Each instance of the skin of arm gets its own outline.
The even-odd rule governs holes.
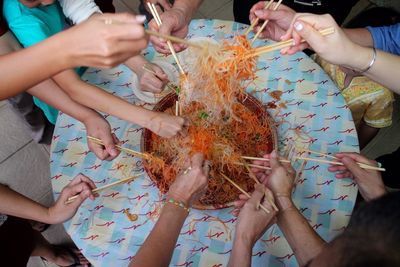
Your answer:
[[[344,32],[351,41],[361,46],[369,47],[373,47],[373,40],[371,35],[369,31],[365,28],[358,28],[356,29],[343,29]]]
[[[51,224],[55,224],[63,222],[72,217],[83,201],[90,197],[93,201],[94,197],[90,190],[95,189],[95,184],[87,177],[81,174],[75,177],[62,191],[58,200],[49,208],[42,205],[14,191],[6,186],[0,184],[0,213]],[[66,200],[70,197],[78,194],[78,198],[73,202],[69,204],[65,204]]]
[[[75,67],[79,65],[101,67],[112,67],[139,53],[141,49],[146,48],[147,42],[142,24],[143,18],[134,16],[127,14],[104,14],[89,20],[77,26],[49,38],[38,44],[23,50],[5,55],[0,57],[0,69],[2,70],[0,76],[0,99],[4,99],[13,96],[66,69]],[[107,25],[103,22],[108,19],[118,22],[112,25]],[[76,46],[77,42],[81,45]]]
[[[53,77],[54,79],[62,89],[66,91],[73,100],[87,107],[104,112],[149,129],[159,135],[167,138],[176,135],[182,128],[185,122],[184,118],[168,115],[163,113],[151,111],[131,104],[99,88],[83,82],[73,70],[67,70]]]
[[[139,267],[143,266],[150,267],[168,266],[170,262],[175,246],[177,240],[183,224],[188,214],[188,211],[172,203],[166,202],[162,210],[159,218],[155,226],[129,266],[132,267]],[[191,207],[193,203],[199,199],[206,191],[209,168],[209,164],[205,162],[202,154],[197,153],[191,157],[190,162],[187,163],[185,167],[188,171],[190,166],[191,168],[187,174],[184,172],[177,176],[176,180],[171,186],[169,190],[167,199],[171,199],[181,203],[187,207]]]
[[[115,147],[119,140],[111,132],[111,128],[109,124],[100,114],[93,110],[75,102],[51,79],[49,79],[32,88],[27,91],[45,102],[59,110],[82,122],[85,126],[88,135],[101,139],[105,145],[104,147],[93,143],[94,142],[88,142],[88,146],[91,151],[95,153],[98,158],[102,160],[112,160],[119,155],[119,151]]]
[[[325,243],[298,210],[293,203],[291,198],[295,174],[295,170],[289,165],[283,165],[279,162],[277,153],[274,150],[270,155],[266,155],[263,157],[269,159],[269,161],[255,161],[254,163],[258,165],[263,165],[272,168],[272,173],[266,173],[258,169],[251,169],[262,183],[263,183],[273,192],[279,211],[277,215],[277,222],[294,253],[297,260],[300,266],[303,266],[321,252]]]
[[[284,54],[293,54],[305,48],[305,46],[309,46],[319,55],[330,63],[342,66],[359,71],[367,69],[373,58],[373,50],[369,47],[361,46],[348,38],[346,33],[339,27],[330,15],[297,14],[294,18],[291,25],[282,39],[287,40],[291,38],[295,39],[295,45],[281,51]],[[399,85],[400,83],[400,75],[398,75],[398,66],[400,66],[400,57],[392,54],[377,50],[376,60],[370,69],[362,74],[383,85],[396,93],[400,93]],[[368,34],[363,30],[361,34],[367,37],[356,39],[355,42],[372,45],[372,41],[368,40]],[[333,34],[322,36],[318,31],[332,26],[336,30]],[[305,39],[307,43],[301,43],[301,39]]]
[[[255,189],[249,200],[245,195],[240,195],[239,200],[235,202],[236,209],[232,213],[238,217],[232,251],[228,265],[230,267],[251,267],[251,261],[252,249],[254,245],[271,225],[275,218],[276,212],[270,203],[275,201],[272,192],[260,184],[255,186]],[[267,213],[258,207],[260,203],[271,212]]]

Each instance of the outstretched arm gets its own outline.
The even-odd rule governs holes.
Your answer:
[[[279,162],[277,153],[275,151],[268,155],[263,156],[271,161],[257,161],[255,164],[272,168],[272,172],[265,173],[257,169],[253,170],[259,179],[273,192],[279,211],[277,215],[277,222],[285,237],[293,251],[300,266],[303,266],[316,256],[321,252],[325,243],[321,238],[314,230],[306,219],[302,215],[293,203],[291,198],[295,173],[294,169],[290,165],[284,166]]]
[[[64,222],[73,216],[83,201],[90,197],[93,201],[94,197],[90,190],[95,188],[94,183],[87,177],[81,174],[73,179],[62,191],[58,200],[49,208],[46,207],[32,200],[5,186],[0,184],[0,212],[5,214],[46,223],[53,224]],[[68,198],[77,195],[79,197],[73,202],[69,204],[65,204]]]
[[[54,36],[34,46],[9,54],[0,57],[0,67],[1,71],[0,76],[0,100],[13,96],[58,73],[63,70],[81,65],[87,66],[106,67],[114,66],[139,53],[141,49],[145,48],[147,44],[143,27],[141,24],[144,20],[140,17],[136,17],[128,14],[106,14],[92,18],[78,26],[70,29]],[[107,20],[118,22],[111,25],[104,23]],[[76,46],[77,42],[81,45]]]
[[[188,214],[188,208],[204,194],[207,186],[207,179],[209,170],[205,162],[202,154],[195,154],[191,159],[191,165],[187,165],[192,168],[187,174],[183,173],[177,177],[175,182],[171,186],[167,197],[167,201],[162,209],[161,214],[155,226],[129,266],[131,267],[140,266],[153,267],[168,266],[170,262],[175,246],[177,240],[183,224]],[[177,203],[181,204],[187,208],[178,207]],[[171,200],[176,203],[170,203]]]

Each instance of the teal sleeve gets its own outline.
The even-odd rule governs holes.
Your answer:
[[[48,27],[39,19],[32,15],[26,16],[21,16],[10,21],[9,22],[9,27],[19,41],[23,47],[28,47],[40,42],[46,39],[52,35]]]

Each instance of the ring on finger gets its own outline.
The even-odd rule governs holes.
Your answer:
[[[183,175],[187,175],[185,174],[189,173],[192,169],[191,165],[190,167],[188,167],[185,171],[184,169]]]

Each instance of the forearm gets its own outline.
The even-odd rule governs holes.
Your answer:
[[[0,185],[0,213],[22,218],[34,220],[46,223],[51,223],[49,216],[48,209],[40,204],[22,195],[3,185]]]
[[[0,67],[1,71],[0,78],[0,99],[5,99],[22,92],[68,67],[72,67],[70,62],[65,58],[68,58],[68,52],[64,50],[59,38],[50,38],[32,47],[8,54],[0,57]]]
[[[125,64],[127,66],[136,73],[141,72],[143,67],[147,62],[147,61],[142,55],[138,55],[136,56],[131,58],[126,61]]]
[[[400,76],[398,75],[400,63],[400,56],[392,54],[377,50],[376,60],[373,65],[368,71],[363,73],[364,76],[366,76],[379,83],[391,90],[399,94],[400,92]],[[346,66],[352,69],[361,70],[365,70],[369,65],[372,60],[373,56],[373,51],[371,48],[356,46],[353,52],[349,52],[350,57],[349,64]]]
[[[55,81],[66,91],[73,100],[87,107],[115,116],[119,118],[139,125],[145,127],[155,114],[155,112],[133,105],[124,100],[105,91],[99,88],[86,83],[80,80],[78,76],[71,70],[67,70],[54,77]]]
[[[246,244],[243,240],[238,238],[235,236],[234,242],[228,265],[228,267],[250,267],[251,265],[251,261],[252,249],[253,245],[251,244]]]
[[[140,266],[153,267],[168,266],[170,262],[178,237],[184,222],[188,214],[185,210],[170,203],[166,203],[161,212],[161,214],[155,226],[140,249],[131,263],[129,267]]]
[[[187,23],[189,23],[192,18],[203,1],[204,0],[176,0],[173,6],[173,8],[181,9],[186,16],[185,18]]]
[[[303,266],[320,253],[325,243],[325,242],[314,230],[294,205],[290,198],[278,197],[276,199],[280,211],[278,214],[278,225],[284,234],[286,239],[291,247],[300,266]]]
[[[51,79],[49,79],[35,86],[28,90],[28,92],[38,98],[57,109],[70,116],[84,123],[89,117],[98,115],[97,112],[78,103],[71,99],[68,94],[67,94]]]
[[[356,29],[343,29],[348,38],[355,43],[361,46],[368,47],[373,47],[373,40],[371,35],[369,31],[365,28],[358,28]]]

